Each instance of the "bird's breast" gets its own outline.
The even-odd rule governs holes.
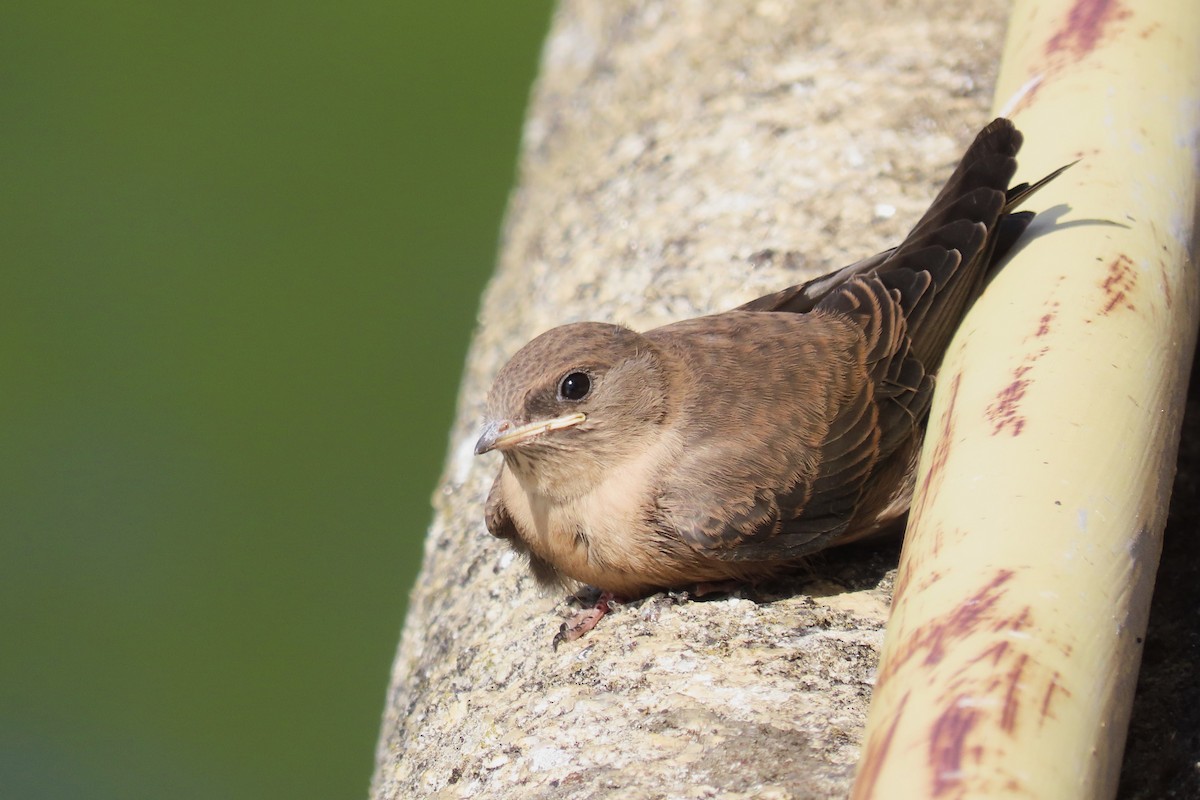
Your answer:
[[[527,490],[510,470],[505,472],[504,491],[509,510],[521,538],[531,551],[570,578],[622,596],[637,597],[655,589],[678,585],[691,573],[684,561],[697,558],[695,552],[670,531],[663,531],[656,520],[655,507],[661,479],[679,454],[672,436],[665,434],[636,456],[605,471],[590,490],[570,499],[562,500]]]

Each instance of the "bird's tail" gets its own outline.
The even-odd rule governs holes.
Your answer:
[[[1012,213],[1020,204],[1071,165],[1064,166],[1036,182],[1009,187],[1023,137],[1010,121],[999,117],[980,132],[935,200],[904,241],[872,270],[889,289],[899,292],[913,355],[931,372],[937,368],[943,353],[968,306],[976,298],[993,266],[1009,251],[1033,218],[1033,212]]]
[[[935,200],[902,243],[897,247],[809,281],[750,301],[737,310],[806,313],[820,306],[836,307],[838,290],[856,278],[872,275],[886,276],[886,285],[900,292],[908,326],[914,337],[914,354],[934,369],[962,314],[981,289],[988,273],[1011,249],[1035,215],[1031,212],[1013,212],[1023,201],[1070,166],[1064,166],[1031,185],[1025,182],[1009,189],[1023,137],[1008,119],[998,118],[980,132]],[[937,312],[929,314],[936,297]]]
[[[857,269],[843,277],[839,272],[823,280],[840,279],[814,304],[814,311],[836,314],[854,321],[862,330],[866,364],[875,387],[880,429],[890,433],[890,439],[879,443],[880,454],[887,455],[908,441],[906,432],[927,414],[934,378],[950,339],[971,302],[977,296],[998,253],[1011,247],[1034,215],[1010,212],[1031,194],[1060,173],[1061,169],[1036,183],[1009,188],[1022,138],[1010,121],[998,118],[979,134],[932,205],[901,244],[875,261],[868,269]]]

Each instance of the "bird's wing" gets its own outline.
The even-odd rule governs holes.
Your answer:
[[[885,261],[896,249],[892,248],[803,283],[780,290],[757,298],[736,308],[739,311],[762,311],[796,313],[806,313],[813,310],[819,302],[844,283],[856,276],[869,273]]]
[[[701,355],[694,356],[697,373],[712,377],[723,368],[758,377],[757,383],[743,384],[741,397],[708,397],[704,417],[711,421],[712,430],[690,430],[685,438],[691,444],[664,484],[655,508],[662,525],[708,556],[731,560],[787,560],[827,547],[833,539],[852,535],[855,521],[864,517],[863,500],[868,497],[870,477],[913,437],[928,407],[933,381],[910,354],[900,294],[871,275],[852,279],[829,295],[830,309],[809,315],[729,313],[734,325],[724,337],[714,337],[711,317]],[[744,343],[722,356],[725,340]]]
[[[853,537],[893,506],[916,447],[932,395],[932,377],[967,306],[978,293],[999,252],[1010,247],[1032,216],[1009,212],[1061,170],[1030,186],[1009,187],[1022,137],[1008,120],[998,119],[979,134],[927,212],[899,246],[815,280],[752,301],[732,313],[766,312],[763,316],[832,318],[847,321],[862,339],[863,352],[846,371],[853,376],[842,395],[822,391],[831,377],[812,374],[799,390],[805,404],[829,403],[828,415],[817,425],[815,438],[785,434],[781,437],[796,452],[791,461],[749,453],[757,468],[748,478],[719,483],[697,499],[668,497],[666,517],[690,545],[720,558],[756,560],[796,557]],[[882,489],[870,480],[885,473],[890,479]],[[721,471],[713,467],[710,477],[720,479]],[[811,365],[797,364],[803,375]],[[799,420],[778,420],[784,427]]]

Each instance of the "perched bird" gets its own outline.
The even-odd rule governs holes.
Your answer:
[[[637,598],[661,589],[771,576],[818,550],[878,533],[906,514],[936,373],[949,341],[992,267],[1014,243],[1035,215],[1013,209],[1063,169],[1033,184],[1009,188],[1023,137],[1008,119],[996,119],[979,134],[926,214],[899,246],[816,279],[749,302],[730,311],[677,322],[641,334],[617,325],[592,322],[559,326],[528,342],[499,372],[486,401],[487,420],[474,452],[501,451],[504,461],[485,505],[487,529],[527,556],[535,577],[544,584],[584,582],[620,598]]]

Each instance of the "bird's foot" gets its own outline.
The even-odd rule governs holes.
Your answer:
[[[562,624],[553,641],[553,648],[556,649],[559,644],[565,641],[573,641],[581,637],[596,626],[599,621],[611,610],[611,605],[620,601],[612,593],[607,591],[602,593],[592,607],[579,612]]]

